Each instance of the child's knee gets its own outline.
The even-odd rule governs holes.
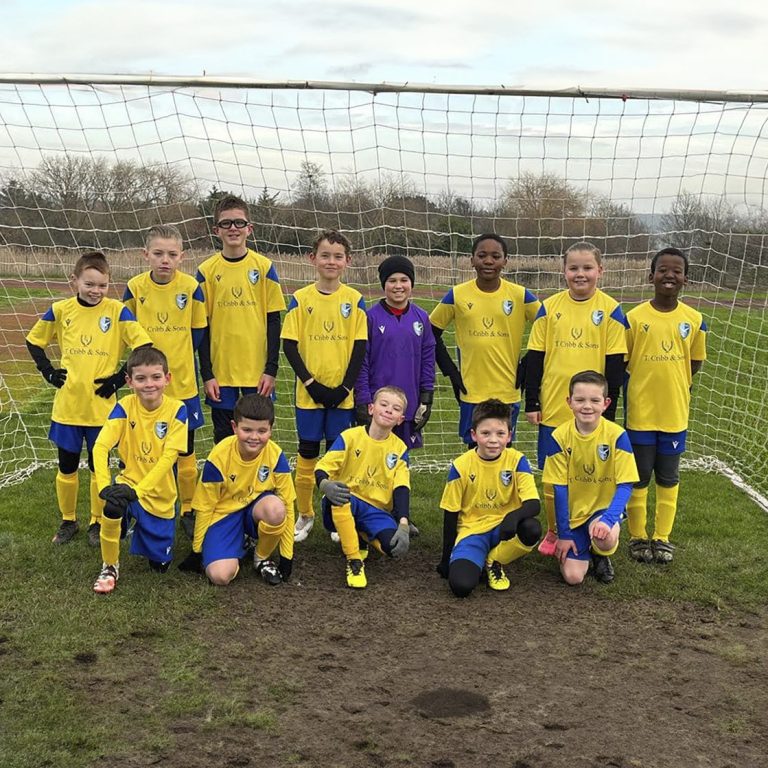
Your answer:
[[[576,560],[569,559],[564,563],[560,567],[562,577],[566,584],[573,586],[579,585],[584,581],[588,568],[588,563]]]
[[[285,521],[286,515],[286,507],[282,500],[276,496],[267,496],[255,505],[254,512],[254,517],[263,521],[269,525],[274,526],[279,526]]]
[[[227,586],[235,577],[239,570],[239,565],[226,562],[213,562],[205,570],[206,575],[211,583],[216,586]]]
[[[541,524],[537,518],[532,517],[523,519],[518,525],[516,533],[520,541],[524,546],[531,547],[537,543],[541,537],[542,529]]]
[[[454,595],[461,598],[468,597],[478,584],[481,572],[480,568],[470,561],[464,560],[457,560],[450,564],[448,580],[450,588]]]

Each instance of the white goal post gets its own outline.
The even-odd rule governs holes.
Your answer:
[[[768,510],[766,381],[768,377],[768,270],[766,193],[768,188],[768,94],[706,91],[537,89],[380,83],[282,82],[200,77],[0,75],[0,488],[56,458],[46,438],[52,393],[28,359],[23,336],[52,301],[69,295],[68,274],[81,250],[100,247],[113,265],[113,296],[120,296],[126,279],[143,269],[142,234],[155,223],[179,225],[187,244],[186,272],[218,247],[210,232],[212,204],[221,193],[234,193],[250,201],[255,247],[273,260],[287,294],[314,278],[305,254],[318,228],[341,228],[354,243],[353,261],[346,278],[371,301],[380,297],[376,266],[386,254],[405,254],[416,263],[416,301],[429,310],[453,284],[473,277],[467,250],[475,235],[492,230],[506,238],[511,252],[505,276],[543,297],[562,288],[560,253],[570,243],[586,238],[606,254],[602,287],[628,308],[649,297],[648,256],[667,243],[690,253],[691,272],[684,298],[702,311],[710,327],[709,359],[695,381],[688,465],[725,472]],[[456,433],[458,410],[447,381],[438,374],[438,392],[424,450],[412,454],[414,469],[441,469],[462,449]],[[291,456],[295,453],[290,369],[283,359],[279,379],[276,438]],[[534,455],[535,432],[521,423],[519,447]],[[199,454],[210,445],[210,427],[204,428]]]

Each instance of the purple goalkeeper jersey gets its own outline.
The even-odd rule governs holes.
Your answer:
[[[367,311],[368,339],[365,358],[354,388],[355,403],[370,403],[377,389],[386,385],[394,385],[403,389],[407,397],[406,421],[393,431],[402,437],[401,431],[410,439],[404,441],[409,448],[416,447],[416,441],[412,440],[411,422],[419,405],[419,395],[421,391],[433,391],[435,382],[435,342],[428,314],[412,302],[401,316],[392,315],[383,299]]]

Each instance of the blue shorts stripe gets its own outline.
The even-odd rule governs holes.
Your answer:
[[[471,561],[481,569],[485,567],[488,554],[493,548],[499,544],[500,540],[499,526],[496,526],[488,532],[468,535],[455,544],[450,556],[450,563],[462,559]]]
[[[85,441],[88,451],[92,450],[101,428],[96,426],[82,426],[66,425],[52,421],[49,429],[48,438],[58,447],[71,453],[80,454],[82,449],[83,441]]]
[[[324,440],[330,444],[345,430],[351,427],[354,409],[347,409],[331,408],[305,409],[296,407],[296,422],[299,439],[314,442],[319,442]]]
[[[674,433],[652,430],[644,431],[627,429],[626,431],[632,445],[646,445],[655,446],[658,453],[665,455],[677,455],[681,454],[686,450],[687,434],[687,430]]]

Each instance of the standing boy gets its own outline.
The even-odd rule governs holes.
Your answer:
[[[191,503],[197,479],[196,457],[194,451],[195,430],[202,426],[204,422],[199,396],[194,354],[202,338],[207,323],[204,296],[195,278],[178,270],[184,255],[182,238],[178,229],[172,226],[160,225],[150,229],[146,237],[144,255],[151,269],[128,280],[123,299],[124,304],[133,312],[141,326],[146,330],[154,345],[165,353],[172,374],[166,393],[170,397],[182,400],[187,407],[188,427],[187,446],[178,456],[177,470],[182,527],[191,540],[194,530],[194,520],[191,514]]]
[[[628,517],[630,537],[629,550],[631,557],[639,562],[667,564],[673,560],[674,547],[669,541],[677,509],[680,458],[686,446],[692,378],[700,369],[706,357],[706,325],[700,313],[677,299],[686,282],[689,264],[687,256],[680,250],[668,246],[652,257],[649,279],[654,288],[654,298],[639,305],[627,313],[628,376],[625,393],[626,427],[635,455],[640,479],[633,491],[628,507]],[[648,486],[653,473],[656,481],[656,504],[653,535],[648,540],[646,527]]]
[[[390,256],[382,261],[377,270],[385,296],[367,312],[368,341],[364,360],[354,387],[357,423],[362,424],[370,422],[369,407],[374,392],[386,385],[395,385],[406,393],[408,405],[403,422],[394,428],[395,434],[400,437],[410,450],[423,446],[422,431],[430,416],[433,402],[435,373],[435,342],[429,317],[425,311],[410,301],[413,289],[415,273],[413,263],[404,256]]]
[[[286,308],[276,269],[268,258],[248,248],[246,241],[252,231],[247,204],[238,197],[226,196],[217,202],[214,211],[214,232],[221,240],[223,248],[200,265],[197,275],[204,296],[209,328],[200,345],[200,362],[207,402],[210,406],[214,430],[214,441],[219,442],[230,434],[234,406],[240,393],[257,393],[270,396],[274,389],[278,366],[280,334],[280,311]]]
[[[452,462],[440,505],[443,511],[443,551],[438,573],[449,580],[451,590],[457,597],[466,597],[475,589],[484,571],[490,588],[496,591],[509,590],[510,582],[502,567],[531,551],[541,535],[541,526],[537,518],[540,505],[530,465],[524,455],[508,445],[510,438],[509,409],[507,404],[497,399],[490,399],[476,405],[472,416],[471,438],[475,446]]]
[[[567,403],[574,418],[554,430],[551,437],[553,447],[545,461],[543,481],[553,487],[557,528],[555,551],[563,578],[570,585],[581,584],[592,560],[594,577],[603,584],[614,580],[614,570],[609,558],[618,547],[620,523],[638,474],[629,438],[621,426],[602,418],[609,405],[607,378],[595,371],[582,371],[570,379]]]
[[[369,406],[370,426],[359,426],[343,431],[316,467],[315,478],[323,497],[323,516],[326,527],[337,532],[346,561],[347,585],[352,588],[365,588],[367,583],[360,544],[360,537],[393,558],[406,555],[410,544],[409,523],[410,477],[406,445],[393,432],[394,427],[403,422],[407,406],[407,400],[403,391],[397,387],[387,386],[376,391]]]
[[[472,445],[471,433],[472,413],[476,403],[497,397],[509,406],[510,440],[514,439],[520,407],[520,390],[517,383],[517,374],[525,322],[533,322],[540,306],[538,299],[528,289],[500,278],[508,257],[507,243],[499,235],[491,233],[479,235],[472,244],[471,266],[476,270],[476,278],[458,285],[447,293],[430,316],[437,344],[436,361],[442,373],[450,379],[455,396],[460,406],[459,435],[466,444]],[[441,337],[451,322],[455,324],[460,370],[451,358]]]
[[[608,420],[615,420],[616,407],[624,373],[624,355],[626,351],[626,321],[620,305],[596,286],[603,273],[602,252],[591,243],[579,242],[567,248],[562,259],[566,289],[544,300],[532,328],[528,343],[526,378],[526,420],[538,427],[538,466],[543,469],[546,456],[555,449],[551,437],[555,428],[573,419],[567,404],[570,378],[577,372],[587,369],[603,372],[608,382],[609,403],[605,415]],[[553,490],[545,481],[543,494],[548,530],[539,547],[540,554],[553,556],[556,537]]]
[[[240,559],[245,555],[244,537],[258,538],[254,553],[254,569],[268,585],[276,585],[288,579],[291,573],[293,556],[294,488],[287,459],[279,446],[271,440],[274,417],[274,405],[269,397],[250,393],[240,398],[235,406],[231,428],[234,433],[215,445],[207,459],[193,501],[193,507],[196,513],[193,551],[179,566],[180,570],[193,571],[203,570],[213,585],[227,586],[239,572]],[[277,549],[280,556],[279,566],[270,558]]]
[[[53,540],[56,545],[70,542],[79,529],[77,521],[77,503],[79,484],[78,470],[82,445],[86,443],[90,473],[90,518],[87,540],[92,547],[99,547],[103,503],[99,496],[92,451],[100,430],[115,403],[115,393],[125,382],[125,368],[119,365],[126,346],[133,349],[152,343],[129,309],[120,302],[106,296],[109,286],[110,270],[105,256],[98,251],[85,253],[77,262],[70,280],[76,295],[53,304],[37,322],[27,336],[27,347],[44,379],[58,390],[54,397],[49,438],[58,449],[58,471],[55,484],[61,522]],[[54,368],[45,353],[45,347],[56,337],[60,352],[59,368]]]
[[[296,423],[299,442],[295,479],[298,517],[295,528],[295,540],[299,542],[306,539],[314,524],[312,497],[314,486],[314,472],[320,453],[320,440],[325,440],[326,450],[352,422],[354,403],[352,391],[365,355],[367,332],[364,300],[357,290],[341,283],[341,277],[351,261],[351,246],[349,240],[337,230],[327,230],[318,235],[309,258],[318,273],[316,282],[298,290],[290,300],[282,333],[285,356],[296,374]]]
[[[119,550],[121,534],[132,517],[136,521],[131,539],[130,552],[147,558],[151,569],[165,573],[173,557],[175,502],[177,497],[174,470],[178,455],[185,448],[187,440],[187,422],[186,407],[181,401],[164,395],[171,378],[166,357],[158,348],[144,347],[133,352],[127,362],[127,382],[133,393],[120,400],[113,408],[96,441],[93,452],[100,495],[105,501],[100,537],[102,569],[93,586],[95,592],[105,594],[113,591],[119,576]],[[113,485],[109,469],[109,452],[117,444],[121,467]]]

